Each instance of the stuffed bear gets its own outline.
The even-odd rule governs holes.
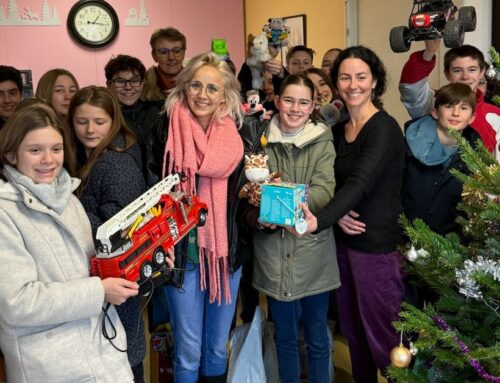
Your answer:
[[[259,207],[261,199],[262,185],[271,182],[280,181],[280,173],[269,173],[269,169],[267,164],[268,156],[263,154],[251,154],[249,155],[245,155],[245,176],[249,181],[242,188],[239,193],[239,198],[248,198],[250,204]]]
[[[340,121],[342,116],[342,112],[344,105],[342,101],[338,99],[336,99],[331,102],[326,101],[316,107],[318,110],[320,115],[325,121],[329,126],[332,126]]]
[[[252,44],[253,44],[250,50],[250,57],[247,58],[246,63],[250,68],[252,76],[252,88],[256,90],[262,89],[263,82],[262,75],[263,67],[263,63],[271,59],[268,49],[268,41],[265,33],[261,33],[255,37]]]

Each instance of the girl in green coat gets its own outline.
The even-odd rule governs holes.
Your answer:
[[[254,228],[254,269],[253,286],[267,296],[268,307],[276,329],[275,337],[281,382],[291,383],[300,382],[300,362],[298,345],[299,325],[303,325],[308,354],[308,382],[328,382],[331,353],[327,330],[328,292],[340,286],[333,231],[328,229],[324,233],[310,234],[298,238],[283,227],[257,222],[258,209],[248,211],[247,220],[249,226]],[[318,211],[333,197],[335,184],[333,168],[335,156],[331,130],[326,124],[311,120],[311,114],[314,109],[314,84],[303,75],[290,75],[283,82],[279,95],[274,98],[279,113],[272,118],[264,134],[267,142],[263,150],[269,157],[269,172],[280,172],[281,180],[308,185],[308,205],[311,210]]]

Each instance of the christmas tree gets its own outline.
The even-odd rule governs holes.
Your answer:
[[[408,273],[415,276],[438,295],[437,300],[420,310],[404,302],[400,321],[394,324],[396,329],[401,332],[402,342],[412,340],[409,349],[402,344],[391,352],[392,365],[389,370],[390,377],[397,382],[424,383],[500,382],[500,166],[489,152],[481,145],[475,150],[456,133],[462,158],[471,172],[467,175],[454,172],[464,185],[460,208],[465,213],[459,220],[463,229],[463,238],[454,232],[444,237],[432,232],[424,222],[418,219],[411,223],[402,217],[402,223],[412,246],[408,252]],[[492,64],[496,74],[500,73],[500,62],[498,54],[493,48],[490,52]]]
[[[496,51],[494,47],[491,47],[488,51],[490,55],[491,59],[491,64],[489,68],[487,68],[485,75],[488,80],[495,80],[500,81],[500,54]],[[496,105],[500,106],[500,94],[495,94],[492,99]]]

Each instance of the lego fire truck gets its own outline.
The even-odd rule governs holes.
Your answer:
[[[183,179],[183,174],[176,173],[169,176],[151,188],[99,227],[96,236],[96,255],[91,258],[91,274],[102,278],[119,277],[140,283],[161,274],[170,273],[166,265],[167,249],[172,247],[192,229],[197,226],[204,226],[207,216],[207,205],[199,199],[198,195],[187,195],[181,191],[171,191],[174,186],[179,184]]]

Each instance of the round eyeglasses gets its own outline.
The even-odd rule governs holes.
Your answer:
[[[202,90],[205,89],[205,94],[210,98],[216,98],[222,93],[222,89],[213,84],[208,84],[204,86],[199,82],[198,81],[194,81],[189,84],[187,90],[188,88],[188,92],[192,95],[197,95],[201,94]]]
[[[302,110],[306,110],[311,106],[312,102],[311,100],[303,99],[299,99],[297,100],[293,98],[289,97],[282,97],[284,98],[280,98],[282,105],[286,107],[286,108],[290,108],[297,103],[297,107]]]

